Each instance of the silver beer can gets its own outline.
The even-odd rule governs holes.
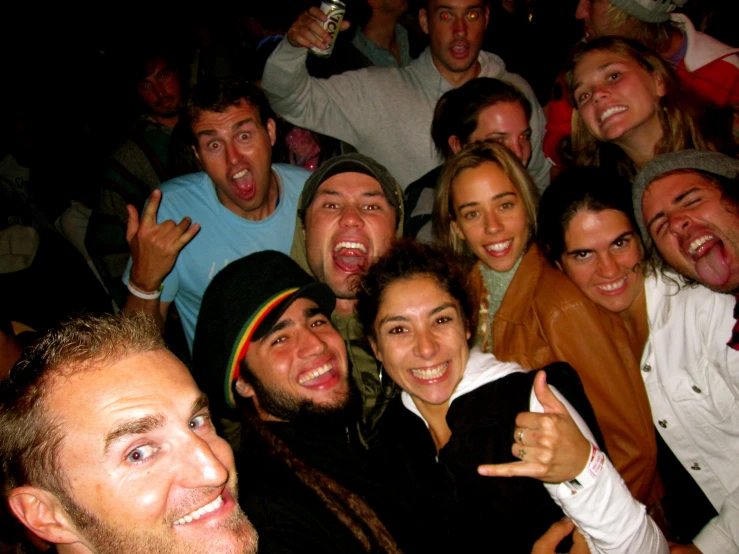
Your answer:
[[[329,57],[333,50],[346,10],[346,5],[339,0],[323,0],[320,8],[327,16],[327,20],[323,23],[323,27],[332,37],[332,41],[326,50],[322,50],[317,47],[309,49],[312,53],[320,57]]]

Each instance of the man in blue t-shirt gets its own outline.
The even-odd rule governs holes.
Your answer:
[[[224,78],[194,87],[187,104],[187,116],[192,133],[193,149],[204,171],[170,180],[152,193],[140,217],[132,206],[128,206],[129,218],[127,235],[132,257],[123,278],[129,292],[123,312],[144,311],[155,318],[162,330],[171,301],[176,303],[190,350],[202,296],[214,275],[229,263],[254,252],[270,249],[288,253],[295,227],[298,199],[309,172],[292,166],[271,163],[271,151],[276,139],[276,126],[270,106],[260,89],[251,83],[238,79]]]

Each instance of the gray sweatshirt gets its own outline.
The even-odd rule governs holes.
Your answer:
[[[403,188],[441,163],[432,141],[430,131],[434,108],[441,95],[454,87],[436,70],[428,47],[411,65],[400,68],[370,67],[333,76],[328,79],[311,78],[304,65],[309,50],[292,46],[284,39],[268,59],[261,84],[274,110],[291,123],[350,143],[360,152],[375,159],[389,170]],[[507,72],[502,58],[487,52],[480,52],[478,59],[481,65],[480,77],[492,77],[507,81],[518,88],[531,101],[532,155],[528,170],[541,192],[548,184],[551,162],[543,155],[542,144],[546,120],[543,112],[529,84],[519,75]]]

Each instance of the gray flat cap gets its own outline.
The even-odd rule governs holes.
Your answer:
[[[639,226],[645,245],[651,244],[651,239],[644,224],[642,210],[642,197],[649,184],[666,173],[682,169],[692,169],[732,179],[736,179],[739,175],[739,160],[730,156],[718,152],[697,150],[684,150],[663,154],[656,157],[648,163],[644,167],[637,175],[632,186],[632,198],[635,217],[636,221]]]

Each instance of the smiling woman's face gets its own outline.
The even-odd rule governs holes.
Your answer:
[[[498,163],[486,161],[477,167],[463,170],[457,176],[452,184],[451,193],[454,210],[455,220],[451,222],[452,230],[461,239],[466,241],[469,248],[488,268],[500,272],[509,271],[526,249],[530,236],[530,225],[524,202],[517,188]]]
[[[621,313],[632,308],[644,289],[644,276],[637,266],[644,256],[641,242],[627,215],[618,210],[612,209],[593,211],[583,209],[577,212],[569,223],[565,232],[565,251],[562,255],[560,265],[563,270],[586,296],[597,304],[614,313]]]
[[[469,354],[468,340],[470,335],[459,303],[431,276],[420,274],[411,278],[394,282],[384,290],[374,326],[375,337],[371,342],[376,356],[383,364],[389,375],[402,389],[410,394],[419,409],[424,405],[446,405],[464,374]]]
[[[655,74],[651,73],[635,60],[626,55],[605,50],[593,50],[582,57],[575,67],[574,74],[574,99],[580,116],[592,135],[599,141],[620,144],[625,141],[633,140],[632,134],[645,131],[661,137],[661,129],[658,117],[658,101],[666,92],[662,79]]]

